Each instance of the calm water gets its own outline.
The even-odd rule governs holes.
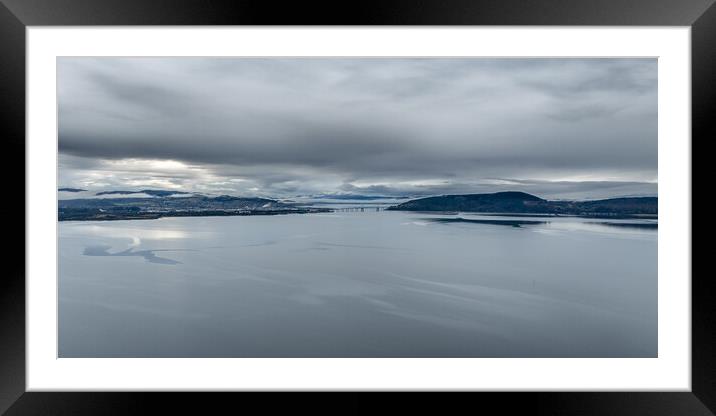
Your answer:
[[[141,221],[91,222],[64,222],[59,224],[59,353],[61,357],[549,357],[654,357],[657,353],[657,230],[603,225],[604,220],[565,218],[520,218],[460,214],[464,220],[506,220],[502,223],[433,220],[450,216],[395,212],[341,212],[329,214],[238,217],[173,218]],[[514,227],[509,220],[547,221]]]

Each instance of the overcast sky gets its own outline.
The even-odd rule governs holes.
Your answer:
[[[657,59],[503,59],[264,58],[58,58],[60,185],[94,190],[121,189],[173,189],[250,196],[286,197],[324,193],[356,193],[376,195],[425,195],[520,190],[551,198],[589,198],[657,194]]]

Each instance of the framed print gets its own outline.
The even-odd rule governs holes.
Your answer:
[[[418,9],[390,2],[357,6],[352,14],[305,5],[275,10],[256,2],[176,4],[169,12],[157,4],[3,1],[3,132],[18,165],[7,164],[7,173],[26,172],[24,189],[12,179],[7,214],[25,208],[21,243],[10,239],[11,269],[3,288],[2,406],[10,414],[156,412],[168,397],[144,392],[351,391],[465,391],[512,411],[536,410],[546,414],[709,414],[716,407],[710,286],[704,275],[692,274],[692,138],[711,132],[707,103],[713,100],[715,8],[710,2],[639,4],[574,2],[494,5],[484,2],[428,3]],[[232,395],[172,396],[172,402],[186,408],[196,401],[236,400]]]

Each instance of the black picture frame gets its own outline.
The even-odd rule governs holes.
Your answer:
[[[25,223],[17,220],[20,203],[25,210],[25,185],[19,181],[19,172],[25,170],[25,129],[25,26],[100,25],[485,25],[690,26],[692,42],[692,142],[715,137],[710,104],[716,103],[716,7],[713,0],[433,0],[411,1],[393,0],[325,3],[316,1],[285,2],[244,0],[185,0],[163,1],[117,0],[0,0],[0,133],[6,157],[2,165],[7,191],[16,197],[2,208],[14,241],[24,241],[7,247],[4,272],[0,280],[0,411],[10,415],[33,414],[116,414],[155,413],[170,406],[207,413],[207,406],[237,405],[235,394],[195,393],[51,393],[25,392]],[[693,274],[692,282],[692,392],[603,392],[479,393],[468,400],[480,409],[497,408],[502,413],[526,412],[539,414],[620,415],[707,415],[716,413],[716,349],[714,345],[716,316],[709,275]],[[456,404],[464,405],[466,400],[432,401],[431,395],[411,396],[410,405],[434,405],[443,412]],[[343,406],[370,411],[370,407],[361,396],[338,394]],[[298,410],[311,395],[293,396],[284,403]],[[276,405],[260,394],[258,399],[266,409]]]

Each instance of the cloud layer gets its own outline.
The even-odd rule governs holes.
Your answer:
[[[655,59],[494,59],[276,58],[58,58],[60,185],[90,189],[151,187],[270,196],[286,196],[338,192],[422,195],[487,191],[517,188],[554,197],[596,197],[630,194],[655,194],[657,173],[657,64]]]

